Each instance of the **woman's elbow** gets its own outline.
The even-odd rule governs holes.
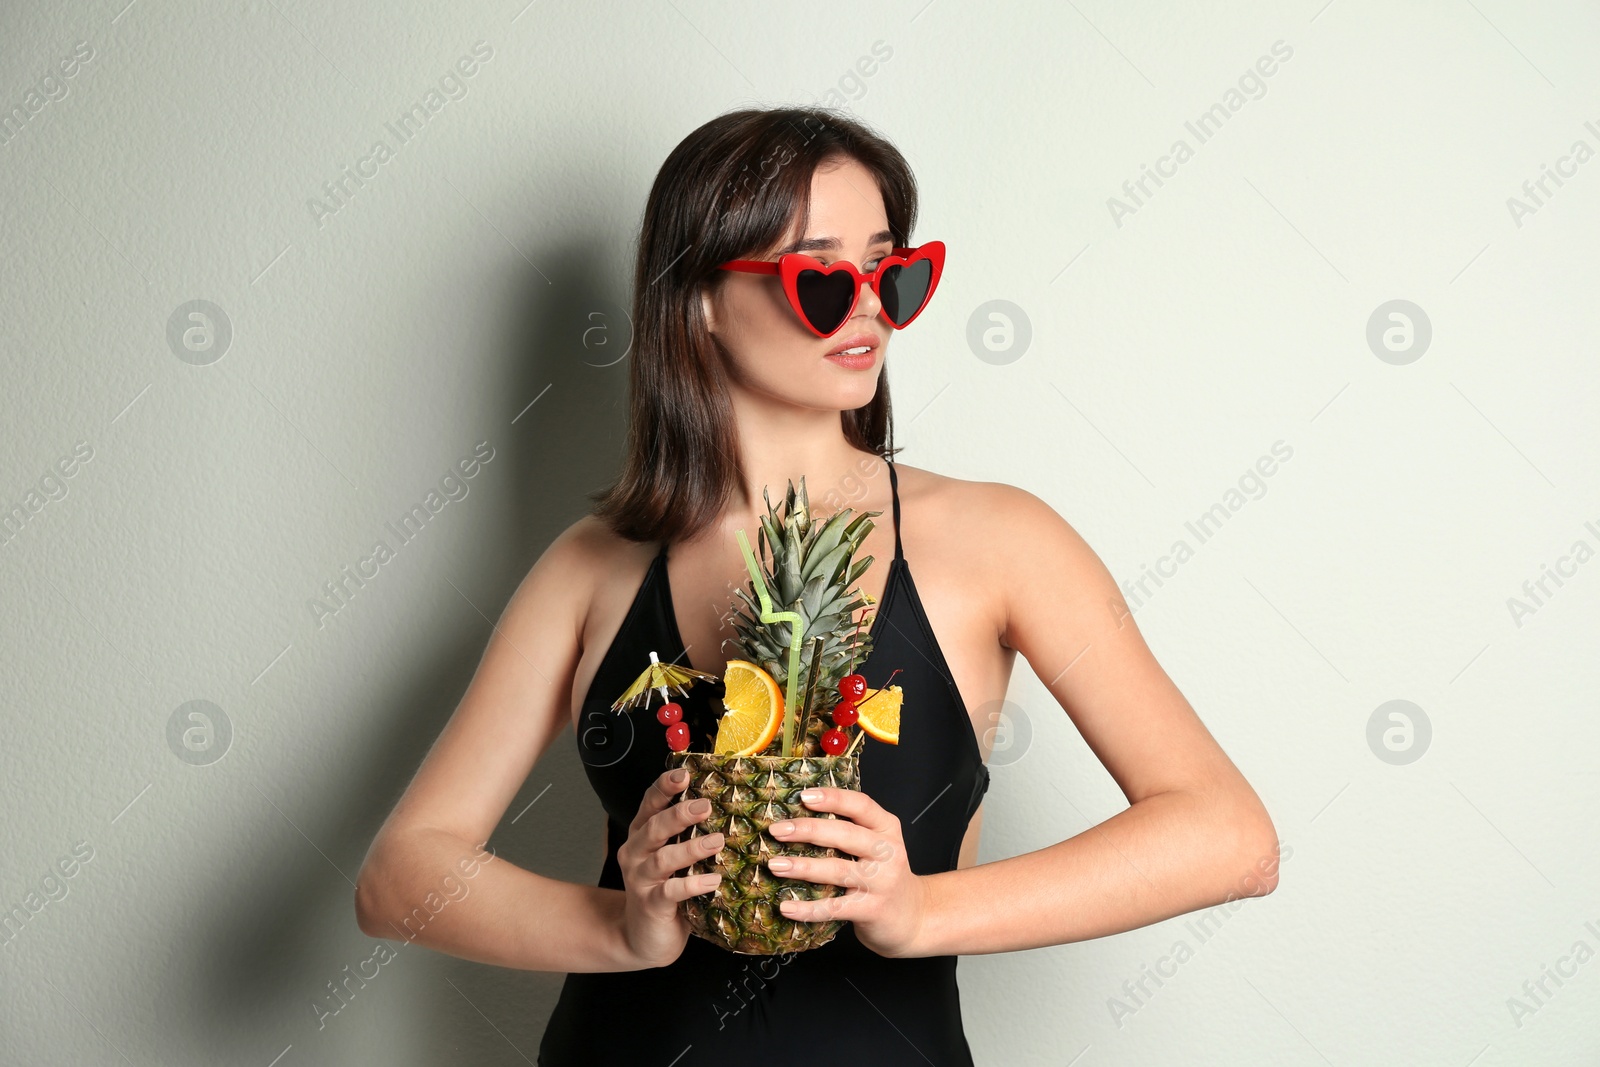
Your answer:
[[[354,905],[357,924],[362,933],[370,937],[378,937],[381,924],[370,887],[370,878],[358,878],[354,895]]]
[[[1251,811],[1241,818],[1237,840],[1242,842],[1235,861],[1234,868],[1237,883],[1236,894],[1240,896],[1263,896],[1271,893],[1278,887],[1280,866],[1291,850],[1286,846],[1280,846],[1273,821],[1257,799]]]
[[[361,932],[370,937],[385,937],[391,934],[391,919],[386,910],[384,886],[387,878],[384,859],[380,849],[382,842],[381,837],[370,849],[355,880],[354,905],[356,920]]]

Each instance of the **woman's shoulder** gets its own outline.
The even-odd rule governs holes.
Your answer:
[[[525,587],[536,592],[541,611],[550,611],[558,603],[565,605],[576,634],[587,635],[592,619],[602,619],[626,610],[626,603],[642,579],[659,545],[628,540],[592,513],[587,513],[563,529],[536,559],[523,583]]]
[[[541,557],[538,565],[560,570],[587,580],[598,580],[616,572],[633,570],[646,565],[660,549],[656,543],[632,541],[622,536],[593,513],[587,513],[572,523],[554,538]]]
[[[1036,604],[1040,590],[1047,590],[1056,619],[1091,620],[1117,592],[1115,580],[1088,541],[1048,502],[1027,489],[1002,482],[963,479],[900,466],[902,509],[913,518],[906,526],[906,555],[938,575],[940,591],[965,590],[967,612],[991,615],[1001,627],[1005,646],[1017,648],[1012,626]]]
[[[1029,490],[1003,482],[964,479],[898,463],[896,467],[903,509],[913,509],[920,518],[931,519],[936,526],[964,527],[1024,534],[1043,532],[1048,528],[1066,525],[1066,520],[1047,502]]]
[[[1100,583],[1105,564],[1083,536],[1053,505],[1028,489],[1002,482],[964,479],[897,464],[903,509],[902,524],[908,556],[941,557],[975,583],[1014,588],[1032,582],[1038,562],[1046,558],[1080,583]]]

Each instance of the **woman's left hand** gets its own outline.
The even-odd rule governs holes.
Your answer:
[[[841,895],[814,901],[782,901],[779,911],[787,918],[806,921],[851,920],[859,942],[883,957],[910,956],[927,912],[926,883],[910,869],[899,819],[862,791],[820,786],[801,793],[801,800],[812,810],[834,813],[838,818],[801,818],[773,824],[768,832],[783,842],[800,841],[834,848],[858,859],[811,857],[774,857],[767,862],[768,869],[783,877],[839,886],[847,891]]]

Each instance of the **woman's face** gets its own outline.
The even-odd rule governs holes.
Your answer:
[[[736,387],[800,407],[840,411],[863,407],[874,398],[891,329],[879,313],[882,304],[865,283],[851,318],[831,337],[819,338],[802,323],[786,299],[778,276],[728,271],[715,295],[705,299],[711,332],[725,350]],[[853,158],[819,165],[812,179],[809,228],[803,233],[792,230],[782,247],[749,258],[775,260],[786,251],[804,252],[828,264],[845,259],[867,274],[894,249],[881,194],[873,174]],[[851,353],[861,367],[833,357],[835,353],[866,348],[865,357]]]

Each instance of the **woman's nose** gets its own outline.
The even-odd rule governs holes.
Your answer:
[[[873,289],[869,281],[862,281],[861,286],[860,297],[852,318],[864,318],[869,320],[879,315],[882,305],[878,295]]]

